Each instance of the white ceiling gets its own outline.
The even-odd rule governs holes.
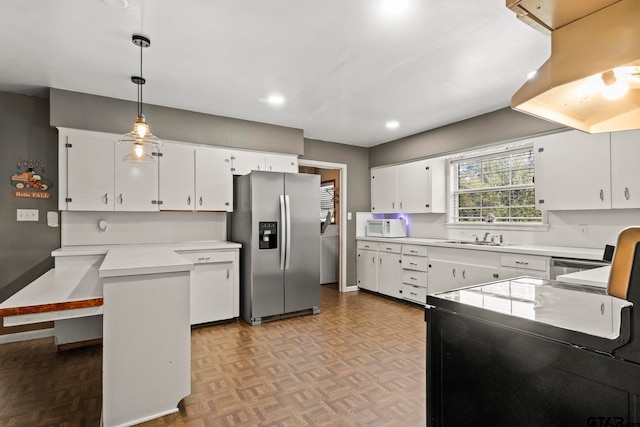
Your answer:
[[[549,56],[551,40],[519,21],[502,0],[409,0],[404,14],[384,14],[379,0],[0,0],[0,90],[41,95],[50,87],[135,101],[136,89],[129,76],[139,75],[139,49],[131,43],[131,35],[138,32],[151,38],[151,47],[143,51],[146,103],[303,129],[305,137],[362,146],[372,146],[509,106],[511,96],[523,83],[527,72],[538,68]],[[273,92],[284,96],[287,103],[277,108],[264,101]],[[384,128],[388,119],[401,122],[395,131]],[[106,3],[129,3],[129,7],[119,9]]]

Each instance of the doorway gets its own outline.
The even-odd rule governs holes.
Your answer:
[[[330,225],[337,230],[338,250],[338,290],[341,292],[349,291],[346,281],[346,276],[347,210],[347,165],[345,164],[299,159],[298,164],[300,173],[316,174],[320,176],[321,183],[324,183],[324,188],[318,190],[327,192],[327,197],[323,197],[324,217],[319,211],[319,220],[321,215],[327,220],[331,221]],[[333,198],[333,215],[325,215],[330,206],[324,206]],[[325,238],[331,239],[327,235]]]

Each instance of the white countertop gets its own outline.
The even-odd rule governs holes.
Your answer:
[[[620,327],[621,311],[623,307],[632,306],[630,302],[594,291],[589,291],[574,287],[569,288],[545,279],[525,277],[484,284],[436,294],[434,297],[505,314],[591,335],[614,340],[620,335]]]
[[[385,242],[431,246],[461,249],[477,250],[506,253],[514,253],[545,256],[569,258],[595,260],[601,260],[603,255],[604,249],[557,246],[531,245],[507,244],[500,246],[464,245],[457,243],[446,243],[447,240],[455,240],[457,239],[435,238],[414,238],[410,237],[402,238],[361,237],[356,240],[381,242]]]
[[[124,245],[94,245],[64,246],[51,252],[52,257],[91,255],[106,255],[109,250],[119,248],[137,248],[141,249],[150,248],[163,248],[178,252],[182,251],[205,250],[220,250],[239,249],[242,245],[238,243],[226,241],[191,241],[187,242],[159,243],[146,244]]]
[[[128,247],[110,248],[99,269],[99,276],[102,278],[109,277],[139,275],[188,271],[193,269],[193,263],[178,254],[172,249],[160,247],[154,247],[144,248],[139,247]]]
[[[610,274],[611,266],[606,266],[557,276],[555,280],[568,283],[603,288],[607,288]]]

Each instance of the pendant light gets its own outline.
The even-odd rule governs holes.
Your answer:
[[[138,111],[138,116],[132,131],[123,135],[119,140],[118,144],[129,147],[129,152],[123,157],[122,161],[133,163],[155,163],[156,159],[155,152],[161,144],[160,140],[150,132],[149,126],[146,122],[143,112],[143,106],[142,87],[146,82],[142,75],[142,49],[150,46],[150,39],[140,35],[132,35],[132,43],[140,48],[140,76],[131,76],[131,81],[137,85],[138,93],[137,101]]]

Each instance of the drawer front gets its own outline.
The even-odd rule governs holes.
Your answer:
[[[361,249],[368,250],[377,251],[378,249],[378,244],[377,242],[365,241],[358,241],[357,244],[357,249]]]
[[[548,259],[541,257],[534,257],[523,255],[524,256],[514,255],[501,255],[501,266],[506,267],[511,267],[515,268],[528,270],[547,271],[548,263]]]
[[[428,247],[426,246],[414,245],[402,245],[402,253],[404,254],[416,256],[421,256],[425,257],[428,256]]]
[[[233,262],[235,259],[235,252],[213,251],[178,251],[178,254],[195,264],[206,263],[210,263]]]
[[[409,300],[423,304],[426,304],[426,300],[427,290],[426,288],[419,287],[406,284],[402,284],[402,292],[403,298]]]
[[[379,242],[378,245],[378,251],[381,252],[396,253],[400,254],[402,249],[402,245],[400,244]]]
[[[403,270],[403,283],[422,287],[427,288],[428,272],[409,270]]]
[[[402,265],[403,269],[423,271],[428,271],[428,258],[424,257],[406,255],[402,254]]]

